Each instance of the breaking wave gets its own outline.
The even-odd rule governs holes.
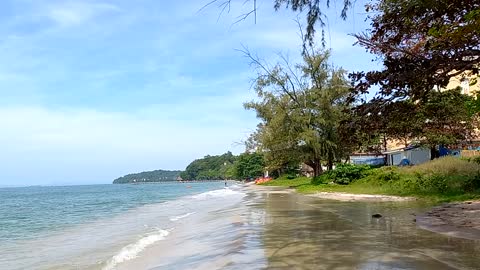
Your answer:
[[[128,245],[123,248],[115,255],[109,260],[107,264],[102,270],[110,270],[115,268],[119,264],[137,257],[137,255],[147,247],[163,239],[168,235],[170,230],[164,230],[160,229],[157,233],[151,234],[140,239],[136,242],[132,244]]]

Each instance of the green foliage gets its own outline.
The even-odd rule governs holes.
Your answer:
[[[385,167],[377,169],[371,171],[369,175],[359,182],[371,185],[381,186],[397,194],[403,195],[418,194],[422,195],[437,194],[461,194],[469,192],[476,192],[480,185],[480,164],[464,160],[454,157],[444,157],[417,166],[401,168],[391,167]]]
[[[346,185],[351,183],[368,175],[368,174],[371,169],[371,167],[367,165],[340,164],[338,164],[334,170],[328,171],[319,177],[315,177],[312,181],[312,184],[318,184],[332,182],[337,184]]]
[[[465,200],[469,199],[480,198],[480,164],[454,157],[444,157],[423,164],[410,167],[388,167],[374,168],[366,171],[366,176],[347,185],[331,184],[327,184],[327,181],[316,180],[316,185],[313,181],[309,184],[302,183],[295,185],[296,178],[289,180],[284,178],[279,181],[271,181],[268,185],[275,185],[292,186],[301,192],[309,193],[321,191],[372,194],[381,194],[403,196],[412,196],[442,201]]]
[[[468,160],[474,162],[478,164],[480,164],[480,156],[476,156]]]
[[[394,139],[403,142],[405,146],[413,141],[415,141],[427,146],[434,147],[437,145],[454,144],[459,140],[463,140],[471,138],[474,128],[478,112],[475,105],[477,102],[474,97],[461,94],[459,88],[445,91],[433,91],[427,94],[423,100],[415,102],[411,98],[399,101],[388,102],[387,104],[379,103],[375,100],[358,106],[354,109],[355,117],[350,118],[353,120],[350,124],[356,132],[361,131],[367,134],[373,134],[382,135],[389,139]],[[363,143],[368,143],[367,139]]]
[[[250,153],[246,152],[248,153],[243,153],[238,156],[234,164],[234,174],[237,179],[241,179],[254,178],[258,177],[263,176],[264,172],[264,167],[265,167],[263,155],[259,153],[253,152],[255,153]]]
[[[345,115],[345,100],[350,86],[346,78],[346,72],[340,68],[335,68],[328,63],[330,53],[326,51],[318,51],[312,48],[312,52],[304,53],[302,63],[292,65],[287,60],[272,67],[256,58],[247,51],[245,52],[260,72],[255,83],[255,87],[259,100],[246,103],[245,108],[255,110],[261,122],[249,143],[265,153],[265,161],[269,171],[278,170],[284,173],[286,167],[293,164],[297,165],[304,163],[313,168],[315,175],[320,175],[322,168],[322,163],[332,166],[334,162],[346,156],[343,145],[348,145],[339,137],[338,128]],[[251,143],[253,139],[257,143]]]
[[[116,179],[113,182],[113,184],[136,183],[143,182],[152,182],[171,181],[175,181],[182,171],[155,170],[156,171],[150,171],[126,175]]]
[[[262,184],[260,185],[271,186],[279,186],[290,187],[294,187],[294,188],[306,185],[309,185],[311,181],[311,178],[305,177],[298,177],[290,180],[288,176],[283,176],[281,177],[273,180]]]
[[[234,177],[234,172],[233,165],[236,159],[236,157],[230,151],[222,155],[212,156],[208,155],[201,159],[195,160],[188,165],[184,172],[181,173],[181,177],[186,180],[219,180],[228,178],[231,179]]]

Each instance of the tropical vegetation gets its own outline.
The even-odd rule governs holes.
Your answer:
[[[340,136],[338,131],[340,123],[346,117],[345,110],[347,109],[345,101],[349,92],[349,86],[346,76],[346,71],[341,68],[336,68],[328,62],[330,53],[313,48],[303,53],[303,62],[295,64],[290,63],[285,57],[281,63],[271,66],[255,57],[248,50],[244,51],[258,70],[258,76],[255,81],[255,90],[259,99],[244,104],[246,108],[256,111],[257,115],[261,122],[250,140],[256,150],[264,153],[266,164],[269,170],[284,171],[286,167],[296,164],[305,163],[314,169],[314,176],[319,176],[323,172],[322,164],[326,164],[330,170],[334,163],[345,157],[348,142]]]
[[[349,165],[348,167],[340,167],[314,180],[306,177],[300,177],[293,179],[282,177],[266,183],[264,185],[292,187],[303,193],[326,192],[338,192],[378,194],[405,196],[411,196],[438,201],[448,201],[474,199],[480,199],[480,165],[478,161],[461,159],[457,157],[444,157],[411,167],[389,167],[373,168],[366,166]]]
[[[175,181],[180,174],[182,171],[155,170],[153,171],[149,171],[131,174],[126,175],[118,178],[113,181],[113,184],[138,183],[145,182],[154,182],[171,181]]]
[[[263,175],[264,171],[264,163],[262,154],[253,152],[249,152],[243,153],[238,156],[233,155],[230,151],[224,154],[212,156],[208,155],[203,158],[195,160],[188,165],[185,170],[179,175],[185,180],[212,180],[235,179],[240,179],[255,178]]]

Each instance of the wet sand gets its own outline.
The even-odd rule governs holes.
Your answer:
[[[415,215],[427,211],[431,206],[415,201],[394,202],[334,201],[305,196],[281,188],[259,187],[245,188],[246,195],[241,203],[227,209],[191,216],[182,220],[182,224],[173,230],[167,238],[141,253],[139,257],[120,265],[117,269],[283,269],[476,269],[480,264],[480,241],[456,238],[424,230],[415,225]],[[371,216],[379,212],[383,218],[376,219]]]
[[[449,236],[476,240],[480,240],[480,200],[457,203],[450,203],[434,207],[429,211],[425,213],[421,213],[415,220],[420,228],[434,232],[444,234]],[[385,202],[393,202],[416,201],[415,197],[405,197],[385,195],[356,194],[336,192],[317,192],[319,193],[309,194],[307,196],[323,199],[341,201]],[[268,192],[268,187],[257,187],[249,187],[251,188],[261,190]],[[271,190],[270,193],[275,192],[295,192],[291,189],[280,191]]]
[[[417,223],[421,228],[450,236],[476,240],[480,240],[480,201],[469,201],[471,202],[455,203],[446,204],[432,208],[431,210],[417,217]]]

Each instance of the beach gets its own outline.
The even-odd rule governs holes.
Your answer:
[[[478,269],[480,259],[477,255],[480,250],[480,241],[457,238],[424,230],[416,225],[415,216],[427,211],[432,206],[418,201],[346,201],[327,200],[298,194],[287,189],[256,186],[239,187],[245,195],[239,204],[204,215],[193,215],[184,219],[182,227],[179,227],[164,240],[157,243],[135,258],[120,265],[116,269],[309,269]],[[382,218],[371,218],[376,213],[382,214]]]
[[[115,189],[135,190],[158,189],[158,194],[165,193],[169,189],[182,196],[171,198],[164,202],[154,202],[138,206],[111,216],[85,222],[42,237],[36,236],[30,240],[20,240],[16,246],[9,246],[8,242],[0,243],[3,255],[0,259],[0,269],[105,269],[192,269],[196,270],[229,269],[477,269],[480,264],[480,241],[456,237],[427,230],[417,224],[418,217],[432,209],[432,204],[414,200],[371,200],[338,200],[316,196],[306,196],[284,188],[258,186],[231,182],[224,188],[222,183],[197,183],[191,188],[186,188],[186,184],[160,184],[115,187],[105,186],[104,190]],[[381,218],[373,218],[378,213]],[[188,191],[192,194],[180,193]]]
[[[444,204],[433,208],[417,217],[417,223],[421,228],[454,237],[458,237],[480,241],[480,201],[469,201],[465,202]]]

